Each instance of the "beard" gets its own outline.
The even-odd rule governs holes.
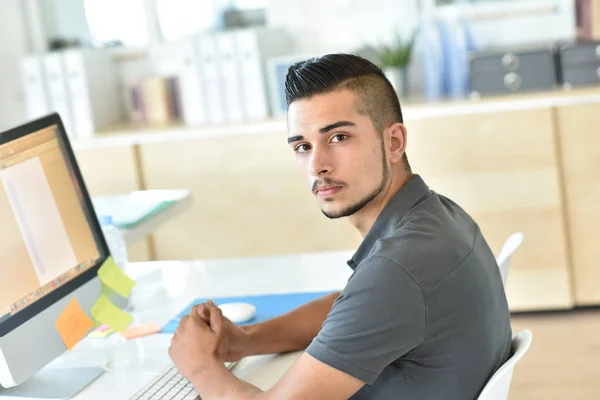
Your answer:
[[[345,208],[337,212],[329,212],[322,209],[322,213],[329,219],[336,219],[350,216],[361,210],[363,208],[380,194],[384,190],[388,180],[389,171],[387,165],[387,158],[385,153],[384,142],[382,137],[381,153],[382,155],[382,167],[383,169],[380,184],[372,192]]]

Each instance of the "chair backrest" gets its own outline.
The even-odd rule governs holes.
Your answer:
[[[511,356],[494,374],[484,387],[477,400],[507,400],[514,369],[515,366],[527,351],[531,345],[532,339],[532,332],[529,330],[522,330],[512,339]]]
[[[516,232],[509,237],[505,243],[498,256],[497,261],[500,271],[502,277],[503,285],[506,286],[510,265],[511,257],[521,245],[523,242],[524,236],[522,232]]]

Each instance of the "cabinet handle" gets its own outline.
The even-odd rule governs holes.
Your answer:
[[[517,55],[513,53],[506,53],[502,58],[502,64],[505,68],[506,69],[510,71],[515,71],[519,66],[519,59]]]
[[[522,83],[522,81],[521,77],[517,74],[513,72],[506,74],[504,78],[504,86],[510,90],[515,91],[519,89]]]
[[[596,58],[600,60],[600,45],[596,46],[595,50]]]
[[[600,66],[597,70],[597,75],[600,80]]]

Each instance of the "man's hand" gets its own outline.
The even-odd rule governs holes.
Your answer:
[[[196,375],[212,368],[224,368],[224,364],[228,350],[229,332],[226,325],[231,322],[225,320],[220,309],[214,303],[210,302],[192,308],[190,315],[182,317],[179,325],[171,341],[171,346],[169,350],[169,355],[181,374],[187,379],[192,381]]]

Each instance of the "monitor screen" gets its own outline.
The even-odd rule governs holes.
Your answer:
[[[77,177],[79,173],[73,169],[70,152],[61,141],[58,125],[51,125],[9,141],[0,140],[0,327],[8,320],[33,308],[40,310],[40,304],[58,290],[97,265],[106,254],[97,238],[98,234],[89,219],[96,216],[85,207],[85,194]]]

